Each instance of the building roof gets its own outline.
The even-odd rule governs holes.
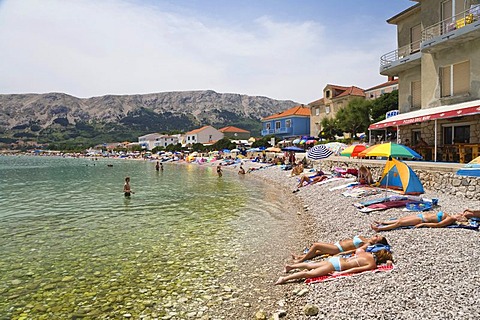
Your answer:
[[[398,79],[394,79],[396,80],[388,81],[386,82],[370,88],[365,90],[365,92],[382,88],[387,87],[398,84]]]
[[[420,3],[418,3],[408,8],[394,16],[387,20],[387,23],[392,24],[397,24],[399,20],[405,19],[407,17],[417,12],[418,11],[420,11]]]
[[[312,106],[314,105],[323,104],[324,102],[324,98],[320,98],[322,99],[319,99],[309,103],[308,105]]]
[[[287,110],[280,113],[263,118],[262,120],[269,120],[273,119],[286,117],[291,116],[310,116],[310,110],[309,108],[302,105],[299,105]]]
[[[418,110],[394,116],[370,125],[368,130],[382,129],[382,128],[406,125],[410,124],[438,119],[442,119],[453,118],[462,116],[480,114],[480,99],[472,101],[456,104]]]
[[[219,129],[219,131],[224,133],[225,132],[239,133],[237,132],[245,133],[250,133],[250,131],[249,131],[232,126],[229,126]]]
[[[355,96],[360,96],[364,97],[365,95],[364,90],[360,88],[355,86],[350,86],[352,87],[347,87],[345,88],[346,90],[338,95],[334,97],[331,98],[333,99],[352,95]]]
[[[200,132],[208,128],[214,128],[208,125],[206,126],[204,126],[200,128],[192,130],[186,133],[186,135],[195,134]]]

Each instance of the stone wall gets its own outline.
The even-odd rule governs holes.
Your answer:
[[[409,165],[417,175],[421,181],[425,189],[437,193],[443,193],[473,199],[480,200],[480,177],[470,177],[458,176],[455,173],[461,165],[454,165],[450,164],[418,162],[418,164],[410,161]],[[365,160],[361,161],[357,159],[341,160],[329,160],[321,160],[321,169],[327,171],[332,170],[336,167],[347,168],[359,168],[362,164],[370,169],[376,182],[381,176],[385,165],[385,161],[373,160]]]

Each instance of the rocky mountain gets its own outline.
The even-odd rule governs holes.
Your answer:
[[[128,140],[133,141],[140,135],[153,132],[184,132],[207,124],[219,128],[228,124],[252,131],[252,135],[259,135],[261,127],[260,118],[280,112],[299,104],[292,101],[279,101],[265,97],[215,92],[209,91],[170,92],[136,95],[108,95],[83,99],[62,93],[30,94],[16,94],[0,95],[0,143],[12,143],[19,140],[43,143],[56,143],[63,142],[83,144],[91,144],[112,141]]]

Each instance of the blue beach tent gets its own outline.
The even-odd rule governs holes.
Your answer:
[[[379,186],[387,188],[396,190],[400,190],[404,194],[423,194],[424,190],[423,186],[420,180],[413,170],[406,164],[404,162],[391,158],[386,163],[385,169],[379,182]]]

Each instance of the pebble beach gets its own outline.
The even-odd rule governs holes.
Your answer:
[[[237,306],[225,313],[223,319],[244,319],[455,319],[480,319],[478,304],[480,275],[479,269],[480,247],[480,233],[474,230],[442,228],[427,228],[396,230],[382,232],[392,247],[395,269],[389,272],[364,274],[308,285],[301,281],[275,286],[274,281],[284,274],[282,269],[286,263],[291,263],[291,252],[300,253],[314,242],[333,242],[358,235],[368,237],[376,233],[369,227],[374,220],[385,220],[411,214],[396,208],[368,213],[359,212],[352,204],[357,201],[377,198],[378,194],[363,198],[347,198],[341,194],[345,189],[330,191],[332,187],[345,183],[341,181],[303,187],[295,193],[298,177],[290,177],[290,171],[282,171],[279,166],[266,167],[260,164],[247,161],[242,165],[247,170],[251,167],[265,167],[246,174],[246,179],[261,179],[268,183],[278,186],[278,190],[291,199],[292,206],[288,213],[305,231],[285,236],[282,244],[272,244],[276,251],[258,255],[258,264],[246,262],[244,272],[247,278],[253,279],[255,289],[247,309]],[[469,208],[478,210],[480,205],[477,201],[426,190],[424,198],[439,198],[438,206],[434,210],[454,214]],[[239,279],[239,290],[246,285]],[[239,170],[234,165],[225,170]]]

